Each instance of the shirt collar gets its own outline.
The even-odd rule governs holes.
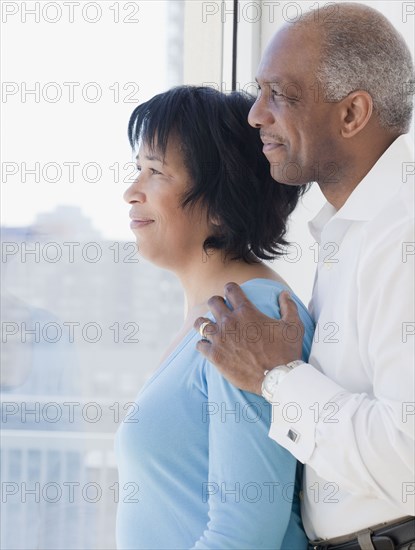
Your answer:
[[[314,218],[308,223],[311,234],[316,240],[320,240],[321,233],[325,225],[332,220],[349,220],[366,221],[370,220],[385,207],[396,194],[400,188],[399,181],[402,182],[402,171],[405,164],[412,161],[413,157],[408,145],[406,136],[402,135],[396,139],[378,160],[369,172],[355,188],[343,206],[338,211],[328,201]]]

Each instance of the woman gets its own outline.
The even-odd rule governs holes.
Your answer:
[[[139,176],[125,193],[125,199],[131,206],[131,223],[141,254],[152,262],[175,273],[181,281],[186,297],[186,313],[184,323],[159,368],[138,395],[139,422],[122,424],[117,435],[116,447],[121,488],[130,483],[138,484],[138,502],[119,503],[117,519],[117,541],[119,549],[228,548],[279,548],[300,550],[308,545],[300,521],[295,459],[268,437],[271,407],[263,398],[234,388],[194,348],[201,336],[192,328],[195,318],[206,314],[208,297],[222,293],[224,284],[231,280],[240,284],[250,299],[267,315],[279,317],[277,295],[288,285],[260,260],[281,255],[288,216],[294,208],[301,192],[298,188],[280,185],[271,178],[269,165],[262,153],[258,131],[248,126],[247,116],[254,99],[240,92],[226,95],[208,88],[179,87],[157,96],[135,109],[129,122],[129,137],[132,147],[139,146],[137,158]],[[306,330],[303,354],[307,358],[314,326],[304,306],[295,298]],[[242,327],[240,337],[258,337],[258,327]]]

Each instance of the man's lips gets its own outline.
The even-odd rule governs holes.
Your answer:
[[[263,153],[266,153],[274,150],[283,146],[283,144],[274,142],[264,142],[263,151]]]
[[[264,153],[275,150],[276,149],[283,146],[284,144],[276,139],[276,137],[273,137],[264,135],[260,135],[261,140],[263,143],[263,153]]]

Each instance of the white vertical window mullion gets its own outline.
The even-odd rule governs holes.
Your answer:
[[[262,22],[265,13],[262,4],[262,0],[254,2],[250,0],[239,0],[238,13],[238,35],[237,58],[237,90],[242,90],[254,94],[255,89],[254,80],[260,59],[261,51],[261,36]]]

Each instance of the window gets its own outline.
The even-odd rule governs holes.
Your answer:
[[[127,412],[134,421],[138,418],[130,403],[156,367],[161,354],[181,323],[183,307],[181,289],[173,276],[148,264],[137,252],[128,223],[128,209],[121,196],[136,174],[126,135],[127,121],[136,104],[171,86],[184,83],[212,85],[228,92],[233,86],[253,92],[255,70],[268,38],[281,24],[317,2],[210,1],[190,0],[56,2],[15,0],[1,3],[2,31],[2,275],[1,284],[2,350],[1,385],[2,421],[1,477],[2,481],[2,548],[83,549],[115,549],[115,516],[117,502],[123,498],[138,498],[140,487],[119,487],[113,449],[114,434]],[[322,204],[322,196],[314,189],[295,215],[291,239],[307,253],[299,256],[295,245],[287,261],[280,260],[278,268],[306,302],[311,292],[314,255],[305,223]],[[372,2],[400,28],[411,45],[410,13],[405,21],[393,2]]]

